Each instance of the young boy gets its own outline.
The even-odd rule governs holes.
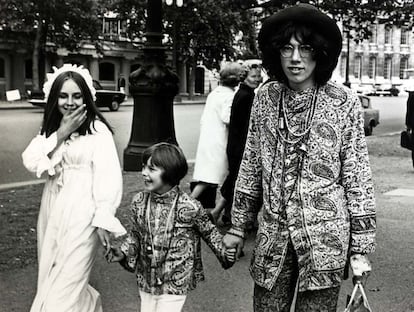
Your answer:
[[[119,247],[113,247],[107,257],[108,262],[120,262],[123,267],[132,272],[136,273],[141,300],[141,312],[180,312],[185,302],[187,292],[195,288],[197,283],[204,279],[201,257],[200,235],[216,255],[224,268],[230,268],[235,260],[235,249],[224,250],[222,244],[222,236],[217,229],[211,222],[201,204],[179,189],[179,182],[186,174],[188,169],[186,159],[182,152],[177,146],[166,143],[159,143],[144,151],[142,175],[144,180],[145,190],[138,193],[133,199],[131,207],[131,226],[127,237]]]

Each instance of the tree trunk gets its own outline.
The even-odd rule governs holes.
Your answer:
[[[32,82],[32,91],[36,91],[40,90],[39,77],[39,55],[40,53],[42,36],[43,26],[42,20],[39,18],[38,28],[37,26],[36,32],[33,49],[32,58],[32,75],[33,73]]]

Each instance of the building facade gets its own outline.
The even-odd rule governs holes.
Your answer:
[[[114,14],[109,13],[102,16],[102,33],[100,37],[101,48],[99,53],[94,45],[87,42],[81,43],[81,47],[76,51],[72,51],[62,48],[58,48],[51,42],[46,43],[44,62],[39,70],[42,74],[52,71],[52,66],[60,66],[64,63],[70,63],[84,66],[89,69],[93,78],[100,81],[101,85],[107,89],[114,90],[118,89],[118,80],[121,75],[127,79],[130,73],[141,66],[142,60],[141,42],[133,42],[126,37],[125,26]],[[18,89],[23,98],[28,95],[32,88],[32,51],[17,42],[0,40],[0,99],[5,99],[5,92],[9,90]],[[129,93],[128,86],[126,86],[126,93]]]
[[[414,51],[414,37],[411,29],[391,27],[380,24],[376,24],[372,26],[373,37],[358,43],[351,39],[349,43],[349,62],[348,75],[351,88],[357,88],[367,86],[379,86],[388,87],[395,86],[404,91],[411,82],[414,89],[414,56],[410,56]],[[143,62],[142,41],[131,41],[126,34],[126,22],[119,20],[115,14],[107,13],[102,18],[102,34],[100,38],[101,50],[97,51],[94,45],[87,42],[83,43],[80,49],[74,52],[55,47],[53,43],[47,43],[42,72],[46,73],[51,71],[53,66],[60,66],[64,63],[70,63],[82,65],[89,69],[93,78],[99,81],[104,88],[114,90],[118,89],[118,80],[121,75],[127,80],[131,72],[139,68]],[[18,89],[23,98],[32,90],[32,52],[17,42],[0,40],[0,100],[4,100],[6,91]],[[205,94],[215,87],[217,80],[208,69],[199,65],[196,71],[195,93]],[[343,84],[346,80],[347,56],[347,37],[345,32],[342,52],[332,79]],[[180,80],[180,95],[187,95],[189,89],[195,87],[189,85],[188,77],[190,68],[184,64],[177,64],[177,70]],[[173,53],[167,49],[167,61],[173,68]],[[125,92],[129,94],[127,82]]]
[[[76,51],[70,51],[64,48],[58,48],[52,42],[47,43],[45,50],[44,64],[40,64],[39,72],[44,74],[52,71],[53,66],[59,67],[65,63],[82,65],[90,71],[93,79],[98,80],[104,89],[114,90],[118,89],[118,79],[122,76],[128,81],[129,74],[139,68],[143,62],[142,39],[134,40],[129,39],[126,32],[127,22],[124,20],[120,20],[116,14],[109,12],[102,15],[102,30],[100,38],[100,48],[99,52],[93,44],[86,42],[81,43],[80,48]],[[0,40],[0,100],[4,100],[6,96],[6,91],[18,89],[22,97],[26,98],[32,90],[32,51],[17,42]],[[193,89],[195,95],[209,93],[217,84],[217,78],[206,68],[201,64],[196,68],[195,81],[192,86],[189,81],[191,67],[184,63],[178,61],[175,69],[180,79],[178,99],[186,98],[189,94],[189,90]],[[172,47],[166,47],[166,61],[168,66],[174,68]],[[129,84],[126,82],[125,91],[129,95]]]
[[[349,80],[351,87],[356,88],[362,86],[380,86],[387,87],[395,86],[403,90],[410,77],[410,73],[414,67],[414,57],[412,54],[414,51],[414,38],[411,29],[386,26],[382,24],[374,24],[371,29],[373,34],[371,38],[357,43],[351,39],[349,43]],[[347,37],[344,33],[343,49],[336,69],[333,78],[339,82],[346,82]]]

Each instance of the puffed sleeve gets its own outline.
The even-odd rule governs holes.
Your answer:
[[[55,175],[55,167],[62,159],[62,155],[57,150],[50,158],[49,154],[56,148],[57,142],[57,135],[55,131],[48,138],[44,135],[39,134],[34,138],[32,140],[22,154],[23,165],[31,172],[35,173],[36,177],[40,178],[43,172],[47,171],[50,176]]]
[[[247,224],[254,222],[256,216],[262,204],[262,167],[261,158],[260,135],[260,92],[254,102],[252,110],[247,138],[241,164],[236,182],[234,196],[232,211],[232,227],[229,229],[228,233],[244,238]]]
[[[118,157],[112,134],[106,126],[101,122],[95,122],[95,126],[96,132],[94,133],[95,139],[94,150],[92,158],[93,182],[93,197],[95,205],[95,214],[91,224],[96,227],[102,228],[112,233],[116,236],[124,235],[127,232],[120,222],[115,216],[116,210],[120,203],[122,196],[122,174]]]
[[[374,191],[368,153],[363,126],[364,123],[362,107],[356,97],[348,115],[347,124],[342,139],[343,143],[341,151],[342,169],[341,178],[347,200],[347,204],[350,215],[351,227],[351,232],[350,251],[353,253],[372,253],[375,249],[376,215],[375,206]]]

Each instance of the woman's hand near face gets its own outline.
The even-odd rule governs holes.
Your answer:
[[[80,127],[86,120],[87,111],[86,110],[86,105],[82,105],[77,108],[69,113],[64,115],[61,121],[59,129],[57,131],[58,142],[60,143],[62,142]]]

